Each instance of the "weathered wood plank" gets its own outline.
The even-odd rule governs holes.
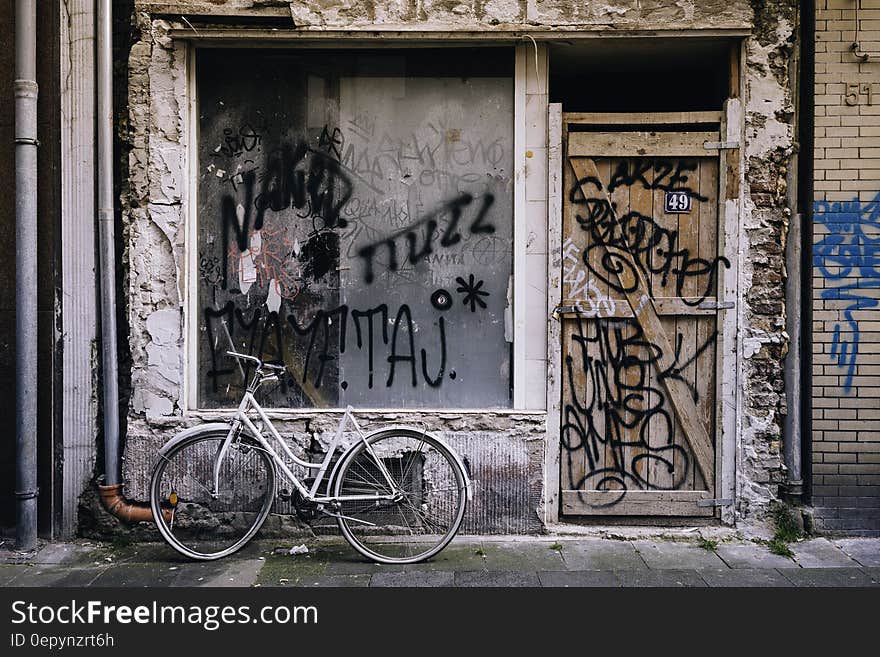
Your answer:
[[[713,507],[701,507],[696,504],[700,499],[709,499],[712,495],[707,491],[653,491],[631,490],[622,495],[620,491],[581,491],[563,490],[561,494],[561,509],[563,513],[612,516],[629,515],[640,515],[647,516],[668,515],[694,517],[711,517],[715,512]]]
[[[719,111],[693,111],[687,112],[615,113],[563,113],[563,120],[566,125],[666,125],[712,123],[720,123],[723,113]]]
[[[695,297],[656,297],[652,300],[659,315],[714,316],[717,311],[714,307],[698,307],[698,302],[709,304],[715,304],[715,297],[708,297],[704,299]],[[613,308],[605,306],[594,308],[583,304],[581,299],[565,298],[560,304],[560,309],[556,312],[561,316],[579,316],[589,318],[626,318],[633,317],[632,309],[626,304],[616,304]]]
[[[563,157],[562,106],[558,102],[549,105],[548,120],[548,300],[547,316],[551,317],[555,306],[562,300],[562,274],[563,188]],[[548,321],[548,399],[547,448],[545,452],[544,475],[545,484],[544,523],[557,522],[559,513],[560,469],[561,446],[560,441],[563,374],[562,361],[562,322]]]
[[[626,155],[632,157],[655,156],[690,157],[717,157],[717,153],[704,148],[704,142],[719,142],[719,132],[676,132],[641,131],[637,132],[570,132],[568,138],[568,157],[594,157]]]
[[[653,215],[654,199],[654,191],[651,187],[654,180],[654,173],[653,169],[646,172],[645,178],[648,185],[631,185],[630,202],[630,211],[645,216]],[[653,390],[652,379],[654,374],[652,368],[647,368],[645,381],[642,383],[644,399],[642,403],[645,409],[652,409],[656,401],[656,394]],[[636,474],[645,481],[651,481],[651,460],[640,458],[635,464]],[[655,420],[654,414],[650,413],[644,421],[646,425],[644,434],[636,437],[639,441],[643,441],[649,445],[652,426]],[[646,445],[634,449],[632,455],[634,459],[650,452]],[[630,307],[627,303],[617,305],[627,311],[630,317],[634,316]]]
[[[702,352],[695,362],[699,413],[705,427],[715,437],[717,454],[717,433],[715,429],[716,385],[717,313],[710,317],[702,318],[697,321],[697,342],[698,348],[716,337],[716,341]],[[700,205],[699,224],[699,257],[709,260],[718,256],[718,208],[719,164],[718,160],[704,160],[701,165],[700,192],[708,200]],[[706,486],[698,475],[694,487]],[[713,295],[717,294],[718,280],[709,291]]]
[[[707,209],[705,203],[695,200],[691,213],[677,215],[678,233],[678,249],[696,256],[700,255],[699,229],[703,211]],[[681,359],[686,362],[697,349],[697,333],[696,320],[677,318],[675,340],[681,340]],[[686,383],[692,386],[694,403],[699,408],[699,397],[697,391],[696,363],[689,363],[683,368],[682,375]],[[690,297],[700,294],[698,278],[690,276],[684,279],[680,292]],[[689,183],[697,194],[699,192],[703,168],[702,163],[709,159],[696,161],[697,169],[690,177]],[[687,488],[695,488],[695,479],[699,477],[697,468],[690,468],[687,478]],[[687,449],[686,436],[677,436],[677,440]],[[697,416],[702,418],[698,411]],[[701,425],[705,428],[705,422]]]

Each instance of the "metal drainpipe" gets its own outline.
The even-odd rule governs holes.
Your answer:
[[[99,0],[97,14],[97,145],[98,181],[97,199],[98,209],[102,354],[105,473],[104,484],[108,486],[118,485],[120,476],[119,442],[118,383],[117,336],[115,292],[115,253],[113,179],[113,137],[112,60],[112,0]]]
[[[97,11],[97,143],[98,187],[97,194],[99,242],[101,323],[104,428],[104,482],[99,488],[100,499],[105,509],[114,516],[126,522],[153,521],[149,505],[130,502],[124,496],[120,479],[121,472],[116,310],[114,209],[113,186],[113,113],[112,0],[99,0]]]
[[[783,490],[785,498],[793,502],[801,501],[803,493],[802,458],[802,424],[801,420],[802,360],[801,339],[802,301],[801,232],[803,217],[798,211],[798,166],[799,156],[796,151],[792,156],[786,178],[787,186],[786,200],[790,215],[785,250],[786,284],[785,293],[786,319],[786,329],[789,339],[789,348],[784,361],[787,414],[784,427],[783,448],[783,460],[787,470],[787,475]],[[793,51],[792,62],[793,79],[792,98],[795,105],[794,134],[798,135],[800,116],[798,118],[801,77],[799,49],[803,44],[804,33],[801,29],[798,47]]]
[[[15,0],[15,78],[14,85],[15,107],[16,311],[16,498],[17,502],[16,545],[19,550],[30,551],[37,546],[37,379],[38,334],[37,311],[37,109],[38,87],[36,81],[36,0]]]

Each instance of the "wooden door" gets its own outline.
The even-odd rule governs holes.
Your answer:
[[[555,315],[562,325],[560,512],[564,515],[641,516],[713,516],[716,469],[716,354],[719,347],[717,286],[728,260],[719,255],[719,158],[717,125],[691,130],[597,130],[564,117],[562,268],[562,301]]]

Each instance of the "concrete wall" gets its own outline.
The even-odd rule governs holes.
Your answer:
[[[136,4],[136,39],[129,54],[128,117],[129,173],[123,198],[126,296],[132,385],[124,472],[130,496],[144,499],[146,478],[156,449],[175,432],[213,414],[187,409],[186,286],[188,207],[191,188],[186,168],[188,140],[186,42],[171,37],[170,31],[209,31],[213,16],[264,17],[270,26],[297,26],[297,32],[327,37],[335,27],[354,31],[334,34],[342,41],[372,26],[389,31],[471,31],[522,43],[517,86],[524,130],[519,148],[533,152],[515,156],[517,188],[525,205],[539,214],[546,211],[547,170],[534,158],[546,159],[546,85],[542,48],[536,72],[531,43],[518,36],[523,30],[540,40],[544,33],[613,31],[617,37],[640,30],[745,30],[744,59],[741,74],[743,121],[733,132],[741,131],[741,176],[733,176],[732,210],[740,216],[739,342],[732,346],[739,362],[737,388],[743,395],[723,401],[736,414],[736,506],[724,515],[727,522],[760,518],[782,478],[780,445],[783,414],[782,361],[785,351],[782,245],[786,234],[785,172],[793,152],[790,58],[796,25],[795,2],[621,0],[599,3],[572,3],[567,1],[417,2],[250,2],[246,0]],[[524,400],[542,396],[530,387],[546,380],[546,316],[523,310],[521,336],[530,340],[515,347],[534,372],[518,381],[522,402],[510,412],[364,413],[366,423],[424,421],[482,464],[474,476],[495,495],[472,532],[531,532],[540,528],[546,424],[545,404],[535,408]],[[518,284],[523,295],[531,293],[536,309],[546,308],[546,222],[523,213],[520,235],[530,246],[522,250]],[[293,441],[305,443],[304,420],[289,414],[278,414]],[[335,425],[336,415],[323,412],[312,425],[320,434]],[[523,276],[532,262],[535,276]]]
[[[812,498],[817,527],[830,531],[880,534],[880,258],[880,77],[880,1],[862,0],[857,35],[856,0],[816,0],[815,149],[813,248]],[[862,51],[878,53],[862,63],[849,48],[857,40]]]

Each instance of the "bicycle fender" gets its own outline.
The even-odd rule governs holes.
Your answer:
[[[435,433],[416,428],[411,426],[401,425],[387,425],[365,434],[363,438],[368,439],[377,434],[392,430],[404,430],[421,432],[431,437],[447,449],[461,469],[464,476],[466,488],[466,497],[467,501],[471,501],[473,497],[473,487],[470,478],[470,472],[457,452],[444,440]],[[331,487],[333,484],[339,468],[350,450],[355,448],[358,442],[355,442],[337,461],[327,481],[326,495],[332,495]]]
[[[173,447],[199,433],[208,432],[220,431],[228,433],[231,427],[228,423],[216,422],[218,423],[209,423],[201,424],[197,426],[189,428],[177,434],[160,448],[158,455],[163,456],[169,452]]]

